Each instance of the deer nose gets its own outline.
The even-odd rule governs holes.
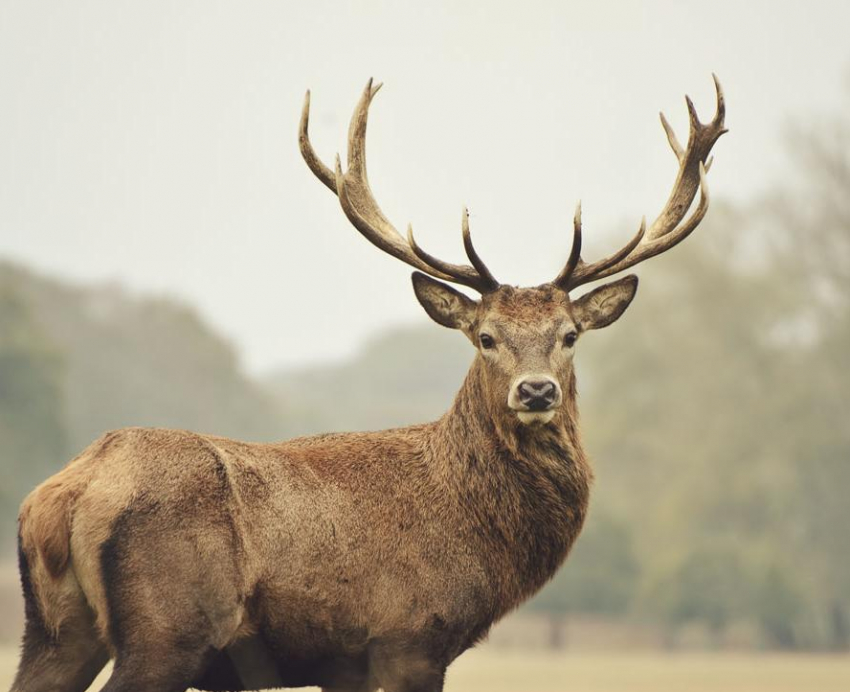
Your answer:
[[[543,411],[549,409],[555,401],[557,397],[557,386],[554,381],[547,379],[539,379],[537,380],[524,380],[518,386],[518,397],[521,403],[531,411]]]

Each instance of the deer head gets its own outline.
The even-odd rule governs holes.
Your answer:
[[[635,295],[638,281],[634,274],[603,285],[575,299],[569,293],[581,285],[617,274],[678,244],[692,232],[704,217],[709,203],[706,175],[711,165],[710,150],[724,131],[725,104],[721,87],[715,75],[717,102],[715,117],[707,125],[700,122],[691,99],[686,97],[690,123],[688,143],[683,149],[662,113],[661,121],[680,168],[665,207],[648,229],[645,217],[634,237],[616,253],[589,264],[581,256],[582,232],[580,203],[575,212],[571,252],[562,270],[552,282],[528,289],[499,284],[475,250],[470,235],[467,210],[462,215],[462,240],[470,264],[453,264],[432,256],[416,244],[410,225],[404,238],[383,214],[372,194],[366,173],[365,140],[369,106],[381,85],[373,86],[370,79],[352,117],[349,130],[347,168],[344,172],[338,155],[334,171],[320,161],[308,137],[310,93],[306,95],[299,130],[300,151],[311,170],[338,198],[343,211],[355,228],[378,248],[417,269],[412,276],[415,295],[430,317],[443,326],[461,330],[479,350],[477,356],[487,387],[499,407],[515,413],[521,424],[544,424],[551,421],[573,386],[573,355],[577,341],[584,332],[608,326],[621,316]],[[480,293],[480,300],[474,300],[443,282],[459,284]],[[686,217],[698,190],[701,198],[693,213]]]

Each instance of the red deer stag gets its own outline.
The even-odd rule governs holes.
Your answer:
[[[554,281],[528,289],[499,284],[472,246],[466,212],[462,218],[462,235],[469,266],[441,261],[398,233],[379,208],[366,178],[365,140],[368,110],[378,88],[368,84],[350,120],[347,170],[327,168],[318,158],[308,138],[309,91],[300,124],[300,149],[311,171],[335,194],[351,224],[375,246],[415,268],[412,279],[416,297],[436,323],[462,331],[476,349],[474,361],[449,411],[436,422],[379,432],[320,435],[273,444],[254,444],[176,430],[130,428],[107,433],[25,498],[19,517],[20,568],[27,618],[14,692],[82,692],[111,657],[116,662],[105,692],[212,690],[315,685],[338,691],[435,692],[441,690],[447,665],[486,634],[491,625],[546,584],[564,560],[585,521],[592,473],[579,437],[573,357],[576,343],[586,331],[607,326],[620,317],[635,295],[638,281],[632,274],[572,299],[572,289],[618,273],[675,246],[692,232],[707,212],[709,153],[724,129],[724,99],[716,78],[717,110],[711,123],[701,123],[689,98],[690,132],[683,148],[662,115],[662,123],[679,165],[672,193],[657,219],[612,255],[588,264],[583,258],[580,210],[575,215],[571,252]],[[442,282],[460,284],[481,294],[476,301]],[[699,190],[701,198],[691,216],[686,216]]]

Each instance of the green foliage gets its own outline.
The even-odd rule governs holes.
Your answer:
[[[605,514],[592,513],[569,559],[569,569],[562,569],[528,606],[533,609],[561,613],[577,612],[621,616],[626,613],[633,599],[639,576],[639,568],[632,544],[632,536],[626,525]]]
[[[23,298],[4,282],[0,282],[0,525],[7,528],[14,520],[18,502],[29,489],[33,478],[44,478],[66,451],[66,435],[61,407],[62,369],[60,357],[35,322]]]
[[[768,643],[780,648],[793,648],[797,643],[798,618],[805,609],[804,596],[792,582],[793,576],[792,571],[778,566],[771,566],[762,575],[752,600],[753,614],[766,636]]]
[[[202,322],[194,311],[168,299],[138,299],[116,287],[78,288],[39,278],[11,265],[0,265],[0,279],[13,284],[26,299],[43,328],[63,356],[66,368],[64,407],[71,449],[77,451],[106,430],[130,425],[175,427],[255,439],[273,439],[280,436],[278,410],[260,387],[251,382],[240,370],[233,348]]]
[[[293,434],[306,434],[337,430],[367,430],[408,425],[436,419],[447,410],[466,373],[474,354],[472,345],[458,332],[434,326],[430,329],[400,328],[381,335],[368,344],[352,361],[335,366],[325,366],[275,374],[269,381],[269,389],[277,398],[285,414],[286,432]]]
[[[679,625],[695,621],[704,623],[714,631],[719,631],[740,616],[744,605],[749,599],[752,586],[739,550],[730,547],[722,548],[700,547],[683,555],[678,562],[670,568],[662,571],[648,587],[649,592],[644,602],[654,614],[659,615],[672,624]]]

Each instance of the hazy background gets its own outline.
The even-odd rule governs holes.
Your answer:
[[[413,221],[421,244],[446,259],[461,259],[460,209],[468,203],[477,246],[499,279],[531,285],[553,278],[565,260],[574,201],[583,199],[587,258],[606,253],[632,235],[643,213],[653,219],[669,193],[676,167],[657,117],[663,109],[682,139],[688,136],[683,94],[691,94],[704,121],[714,113],[712,70],[726,87],[729,133],[719,141],[709,180],[714,203],[703,225],[682,247],[641,267],[640,295],[617,326],[581,340],[577,355],[583,428],[598,473],[590,520],[568,565],[541,595],[495,631],[489,645],[527,652],[486,659],[453,689],[551,689],[614,690],[841,690],[850,688],[850,170],[850,5],[841,2],[447,3],[202,2],[0,2],[0,610],[21,613],[13,564],[16,508],[25,494],[103,430],[126,425],[167,425],[265,441],[324,430],[378,428],[432,419],[447,408],[474,353],[463,337],[427,322],[410,290],[408,268],[373,248],[347,223],[334,198],[310,173],[297,153],[297,125],[305,89],[313,90],[311,140],[327,163],[344,150],[348,119],[368,76],[387,84],[372,108],[369,136],[370,179],[377,198],[397,227]],[[0,641],[15,640],[21,622],[12,616],[0,622]],[[710,652],[672,662],[657,652]],[[0,651],[0,679],[15,658]],[[562,658],[564,652],[591,652],[603,657]]]
[[[746,200],[793,171],[781,139],[787,125],[847,106],[849,5],[842,2],[427,2],[32,2],[0,2],[0,253],[75,281],[116,280],[136,291],[177,296],[189,302],[238,348],[251,372],[347,355],[384,325],[422,319],[406,279],[409,270],[372,249],[349,227],[333,198],[308,172],[297,151],[296,133],[304,91],[313,89],[313,143],[328,162],[345,147],[348,118],[369,76],[387,84],[373,107],[369,142],[372,185],[389,218],[401,227],[412,221],[424,246],[445,257],[461,257],[459,210],[469,205],[476,241],[499,279],[521,284],[537,283],[557,273],[567,248],[569,222],[576,199],[583,199],[589,252],[608,250],[614,223],[624,221],[630,231],[664,202],[676,168],[656,115],[662,108],[684,138],[686,92],[707,117],[713,105],[712,70],[719,75],[728,93],[730,134],[720,143],[711,187],[717,199]]]

